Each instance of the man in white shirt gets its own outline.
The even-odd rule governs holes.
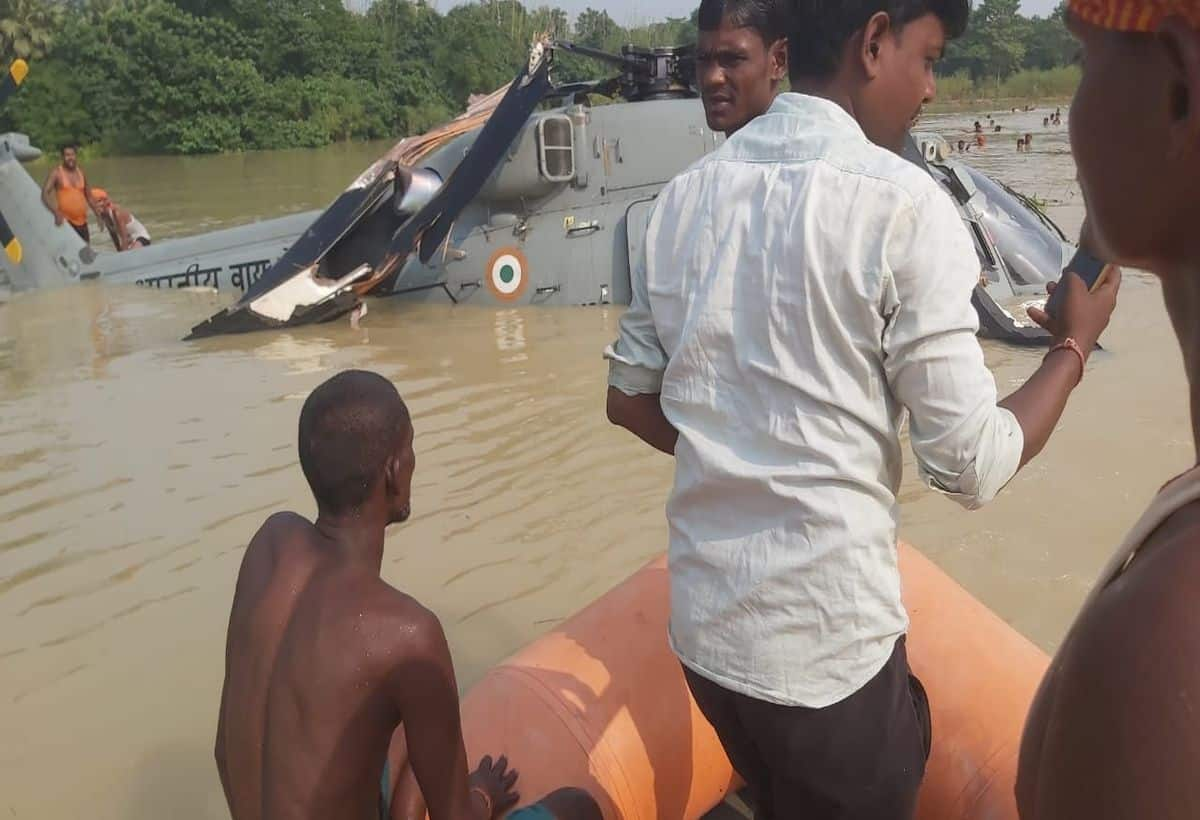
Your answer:
[[[670,502],[671,642],[697,701],[754,795],[758,818],[911,818],[929,744],[928,714],[919,685],[909,674],[903,643],[909,620],[901,602],[895,538],[902,462],[899,434],[907,410],[913,449],[926,482],[972,509],[990,500],[1044,447],[1115,304],[1119,275],[1093,294],[1074,274],[1065,277],[1066,299],[1055,321],[1036,313],[1057,337],[1053,351],[1027,384],[1001,403],[975,336],[979,323],[969,300],[980,273],[973,243],[951,200],[927,174],[900,158],[908,127],[935,90],[933,70],[947,39],[964,32],[968,0],[795,0],[788,58],[793,89],[662,191],[648,226],[644,257],[633,264],[633,302],[610,349],[609,418],[678,460]]]

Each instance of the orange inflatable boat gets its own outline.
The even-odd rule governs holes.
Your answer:
[[[667,644],[668,588],[665,560],[659,559],[534,644],[490,670],[463,700],[463,720],[469,759],[505,753],[520,772],[519,788],[526,801],[568,785],[585,789],[598,800],[606,817],[627,820],[694,820],[716,806],[738,783],[717,739],[690,698],[680,667]],[[919,802],[918,820],[1004,820],[1017,817],[1013,792],[1021,729],[1029,705],[1047,665],[1047,657],[910,546],[900,546],[905,601],[912,623],[908,644],[910,665],[926,686],[931,702],[934,744]]]

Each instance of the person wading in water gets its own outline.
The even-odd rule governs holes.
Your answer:
[[[89,206],[100,220],[101,214],[99,205],[90,187],[83,169],[78,166],[76,145],[68,145],[61,150],[61,163],[50,172],[43,187],[42,196],[43,205],[54,215],[56,227],[66,221],[85,242],[90,242],[87,211]]]

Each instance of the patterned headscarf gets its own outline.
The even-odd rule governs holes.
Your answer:
[[[1082,21],[1102,28],[1126,32],[1155,32],[1164,19],[1174,16],[1184,19],[1196,28],[1200,28],[1200,0],[1070,0],[1069,6],[1072,13]]]

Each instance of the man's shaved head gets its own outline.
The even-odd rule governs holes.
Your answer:
[[[302,469],[321,511],[337,515],[361,508],[381,485],[391,460],[411,454],[412,428],[408,409],[393,384],[378,374],[352,370],[340,373],[316,388],[303,405],[299,425],[299,456]],[[412,469],[409,463],[405,486],[392,489],[405,495],[401,506],[406,507]],[[399,510],[397,520],[406,517],[407,510]]]

